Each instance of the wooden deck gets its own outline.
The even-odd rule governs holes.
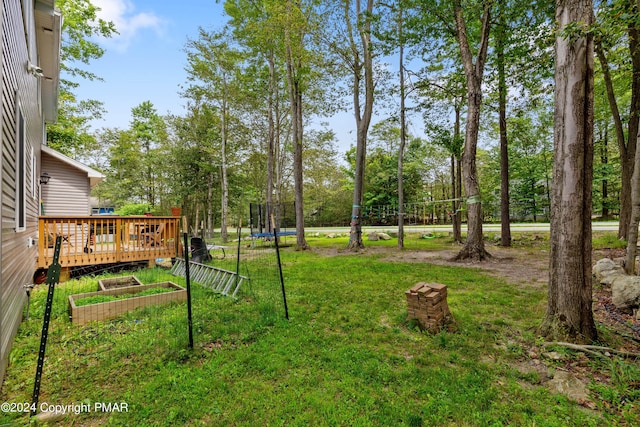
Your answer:
[[[71,267],[148,260],[154,260],[158,258],[175,258],[179,251],[179,217],[163,216],[148,217],[144,216],[41,216],[39,220],[38,253],[37,268],[46,268],[52,263],[55,239],[58,235],[62,237],[62,243],[59,261],[62,267]]]

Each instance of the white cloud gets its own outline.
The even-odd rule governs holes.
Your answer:
[[[91,3],[101,9],[98,13],[98,17],[107,21],[112,21],[119,34],[115,34],[111,38],[102,40],[103,43],[116,50],[122,52],[126,51],[137,34],[148,29],[152,30],[160,37],[164,32],[165,23],[163,19],[151,12],[136,12],[134,3],[129,0],[93,0]]]

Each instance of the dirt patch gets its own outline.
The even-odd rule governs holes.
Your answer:
[[[391,261],[414,262],[427,262],[432,264],[459,267],[480,268],[497,277],[504,277],[508,282],[524,286],[542,287],[548,285],[548,251],[544,249],[530,248],[525,249],[519,248],[508,248],[487,245],[486,249],[493,256],[489,259],[481,262],[473,261],[452,261],[453,257],[458,253],[458,249],[435,251],[390,251],[382,260]]]

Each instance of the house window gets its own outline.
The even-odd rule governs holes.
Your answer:
[[[26,138],[25,131],[26,129],[24,116],[19,102],[17,105],[17,124],[16,147],[16,190],[15,211],[16,231],[24,231],[26,228],[26,161]]]

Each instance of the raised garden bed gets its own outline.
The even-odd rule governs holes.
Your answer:
[[[120,276],[122,277],[105,278],[98,281],[99,286],[99,290],[105,290],[119,288],[123,287],[138,286],[143,285],[141,281],[135,276]]]
[[[91,321],[97,321],[111,319],[130,311],[147,306],[164,304],[174,301],[186,301],[186,289],[172,282],[163,282],[145,285],[138,285],[127,287],[122,287],[101,291],[70,295],[69,298],[69,309],[72,323],[77,324],[85,324]],[[119,296],[120,298],[110,301],[78,306],[75,302],[83,299],[98,296]],[[135,295],[153,288],[171,288],[176,289],[173,291],[141,296]]]

